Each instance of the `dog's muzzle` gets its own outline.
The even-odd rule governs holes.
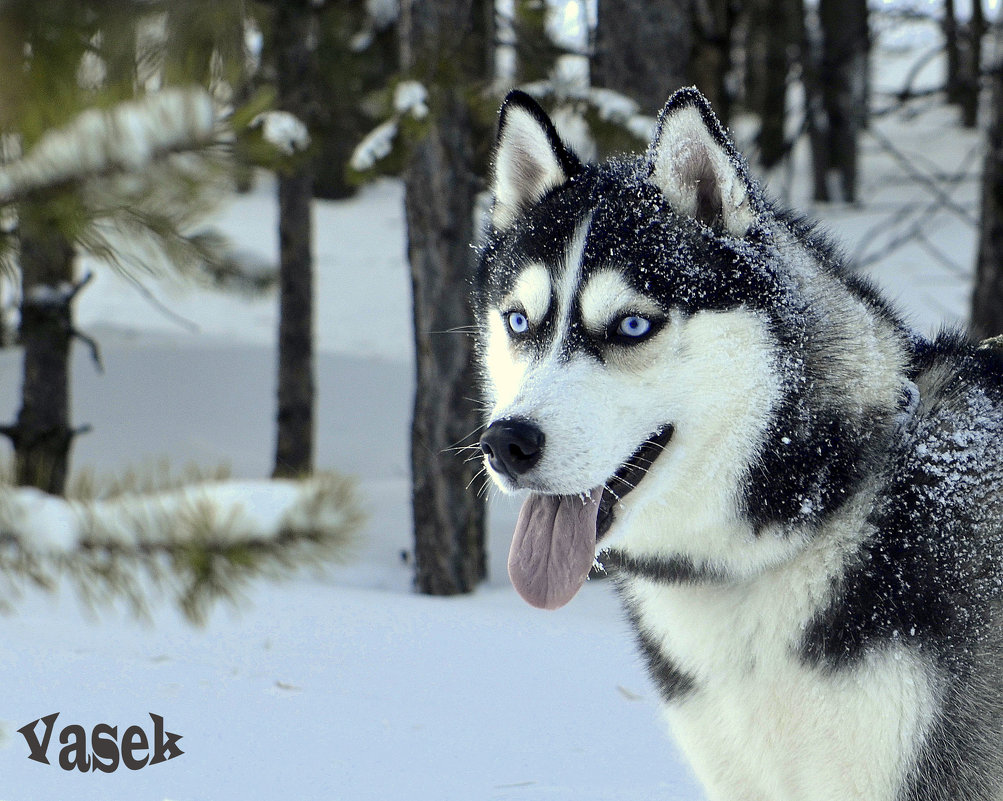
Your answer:
[[[597,544],[613,524],[616,504],[643,479],[672,436],[673,426],[665,425],[649,436],[608,480],[580,493],[558,494],[531,492],[525,500],[517,520],[508,561],[509,576],[522,597],[535,607],[555,609],[570,601],[585,581],[594,563]],[[545,438],[543,430],[525,418],[507,418],[492,423],[481,438],[480,445],[491,469],[518,488],[521,476],[532,470],[541,459]]]

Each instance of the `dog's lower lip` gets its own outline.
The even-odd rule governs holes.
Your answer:
[[[641,444],[631,457],[622,465],[606,483],[603,490],[599,506],[597,521],[597,542],[604,536],[612,525],[614,518],[613,509],[616,503],[636,487],[644,477],[651,466],[664,449],[671,438],[673,431],[673,425],[665,425]]]

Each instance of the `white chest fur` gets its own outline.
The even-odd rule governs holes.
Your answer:
[[[793,565],[754,579],[727,585],[668,585],[632,578],[626,592],[636,606],[640,625],[676,667],[694,679],[695,689],[664,708],[676,737],[713,801],[893,801],[921,743],[935,706],[935,676],[920,655],[902,646],[870,652],[854,666],[837,670],[805,664],[797,651],[805,628],[822,602],[803,566]]]

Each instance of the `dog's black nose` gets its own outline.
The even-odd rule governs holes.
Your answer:
[[[513,418],[493,422],[486,430],[480,441],[480,447],[493,469],[514,480],[518,476],[531,470],[539,461],[542,454],[545,438],[542,430],[527,420],[520,418]]]

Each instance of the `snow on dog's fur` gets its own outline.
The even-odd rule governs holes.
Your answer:
[[[1003,366],[998,356],[949,333],[930,341],[912,331],[874,289],[846,269],[835,249],[804,220],[774,205],[761,192],[704,98],[691,88],[669,98],[647,154],[585,166],[561,141],[546,114],[526,94],[512,93],[502,108],[496,152],[492,227],[481,253],[474,297],[489,418],[481,443],[488,471],[503,491],[527,490],[508,565],[514,585],[532,605],[553,609],[571,600],[596,560],[613,575],[675,734],[712,799],[960,801],[1003,799],[1003,663],[1000,626],[1003,433]]]

